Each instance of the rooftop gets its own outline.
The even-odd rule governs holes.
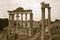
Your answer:
[[[32,12],[32,10],[31,9],[25,10],[24,11],[23,7],[20,7],[16,8],[16,9],[12,11],[7,11],[10,12]]]

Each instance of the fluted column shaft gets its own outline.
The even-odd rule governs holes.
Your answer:
[[[52,40],[51,35],[51,12],[50,14],[51,10],[51,7],[48,7],[48,34],[50,35],[50,39],[48,40]]]
[[[18,26],[19,20],[19,14],[17,14],[16,18],[17,16],[17,28],[19,25]]]
[[[25,15],[25,33],[27,36],[27,12]]]
[[[21,14],[21,27],[23,27],[23,14]]]
[[[9,27],[11,27],[7,30],[9,31],[7,35],[7,37],[8,35],[7,40],[11,40],[11,32],[13,31],[10,31],[14,29],[10,29],[14,27],[14,14],[9,14]],[[14,37],[13,40],[15,40]]]
[[[49,33],[50,33],[51,22],[51,18],[49,17],[51,17],[50,14],[51,16],[50,11],[50,6],[48,9],[48,21]]]
[[[32,29],[33,23],[33,14],[31,12],[30,17],[30,26]]]
[[[25,15],[25,26],[27,29],[27,12]]]
[[[33,25],[33,15],[34,14],[30,13],[30,33],[29,31],[30,37],[32,35],[32,31]]]
[[[42,12],[42,22],[41,33],[41,40],[44,40],[45,35],[44,37],[45,31],[45,8],[41,8]]]
[[[14,26],[14,14],[9,14],[9,26],[12,27]]]
[[[11,26],[11,22],[12,18],[11,20],[12,17],[10,13],[9,15],[9,27]]]

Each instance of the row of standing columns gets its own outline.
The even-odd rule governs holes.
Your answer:
[[[42,28],[41,33],[41,40],[45,40],[45,8],[49,9],[48,10],[48,26],[47,24],[48,28],[48,35],[50,36],[49,40],[53,40],[51,38],[51,16],[50,11],[51,13],[51,7],[48,6],[48,4],[45,4],[43,3],[41,8],[42,12],[42,26],[41,30]]]
[[[9,24],[11,27],[14,23],[14,14],[9,14]],[[27,12],[25,15],[25,27],[27,27]],[[20,17],[18,13],[16,17],[17,21],[17,28],[19,25],[18,26],[19,21],[19,17]],[[23,28],[23,14],[21,14],[21,25]],[[30,15],[30,23],[32,22],[33,18],[32,13]],[[30,28],[31,26],[32,28],[32,24],[30,24]]]
[[[14,27],[14,21],[14,14],[9,14],[9,27],[13,27],[15,28],[16,33],[18,32],[16,30],[18,29],[16,28],[20,26],[18,25],[19,23],[19,15],[18,13],[16,17],[17,21],[16,27]],[[32,22],[33,18],[33,14],[31,12],[30,14],[30,22],[29,20],[30,24],[29,33],[29,35],[33,35],[32,34],[31,30],[32,32],[32,26],[33,26]],[[26,13],[25,16],[25,34],[28,34],[26,33],[27,29],[27,14],[29,13]],[[21,13],[21,26],[23,29],[23,13]],[[13,29],[12,28],[12,30],[13,30]]]

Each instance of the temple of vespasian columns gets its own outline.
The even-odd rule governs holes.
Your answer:
[[[33,24],[33,15],[32,10],[25,10],[21,7],[17,8],[17,9],[12,11],[8,11],[9,15],[9,23],[8,34],[7,32],[8,37],[7,40],[16,40],[15,35],[16,35],[18,31],[18,28],[22,27],[21,28],[22,28],[21,31],[24,31],[19,33],[21,33],[21,36],[24,32],[24,35],[27,35],[32,36]],[[48,34],[46,35],[49,35],[49,40],[51,40],[51,33],[50,29],[51,25],[50,23],[51,19],[50,14],[51,16],[50,12],[51,6],[50,8],[49,4],[45,4],[43,1],[41,4],[42,16],[41,21],[42,19],[41,23],[42,21],[41,26],[42,24],[41,29],[41,40],[45,40],[45,8],[49,9],[48,10],[48,27],[49,31],[48,29]],[[31,15],[30,16],[30,22],[29,20],[30,25],[28,26],[30,26],[28,32],[27,31],[27,14]],[[23,14],[25,14],[25,28],[23,28]],[[14,18],[16,14],[16,20],[17,18],[16,22],[16,26],[14,26],[14,21],[15,23]],[[19,25],[19,17],[21,17],[20,20],[21,18],[20,22],[21,20],[20,25],[19,27],[18,23]],[[34,37],[29,40],[33,40],[37,38],[35,37],[34,39]],[[18,15],[21,14],[20,16]],[[38,33],[38,35],[39,35],[39,34]],[[19,30],[20,31],[20,29]]]
[[[45,38],[45,8],[49,9],[48,10],[48,34],[50,38],[48,39],[51,40],[51,29],[50,31],[51,23],[51,19],[50,14],[51,16],[50,10],[51,12],[51,6],[50,8],[49,4],[45,4],[43,1],[41,4],[42,16],[42,26],[41,30],[42,28],[41,33],[41,40],[44,40]]]

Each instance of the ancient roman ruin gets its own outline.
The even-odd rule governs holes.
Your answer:
[[[44,40],[45,38],[45,8],[49,9],[48,10],[48,27],[49,31],[48,29],[48,35],[51,36],[50,30],[51,24],[51,16],[50,18],[51,14],[50,12],[51,10],[51,6],[50,8],[49,4],[45,4],[44,2],[41,3],[42,7],[41,5],[42,15],[42,26],[41,30],[42,28],[41,33],[41,40]]]
[[[20,7],[12,11],[8,11],[8,14],[9,14],[9,27],[6,29],[6,40],[52,40],[52,37],[51,37],[51,8],[50,5],[48,3],[45,3],[43,2],[41,3],[41,12],[42,12],[42,17],[41,18],[42,21],[41,21],[41,27],[39,23],[39,27],[40,29],[38,31],[36,31],[36,33],[33,33],[34,31],[33,31],[33,13],[32,13],[32,10],[29,9],[28,10],[24,10],[24,8],[23,7]],[[48,31],[46,35],[45,28],[46,26],[45,26],[45,10],[46,8],[48,9],[48,20],[47,21],[48,21],[48,25],[47,26],[48,27]],[[28,16],[27,16],[29,14],[30,17],[29,18],[30,18],[29,21],[27,19]],[[23,15],[25,15],[25,20],[23,20],[23,18],[24,16]],[[16,22],[14,18],[16,17]],[[16,16],[15,15],[16,15]],[[40,23],[40,22],[39,22]],[[16,24],[15,23],[16,23]],[[28,27],[29,26],[29,27]]]

